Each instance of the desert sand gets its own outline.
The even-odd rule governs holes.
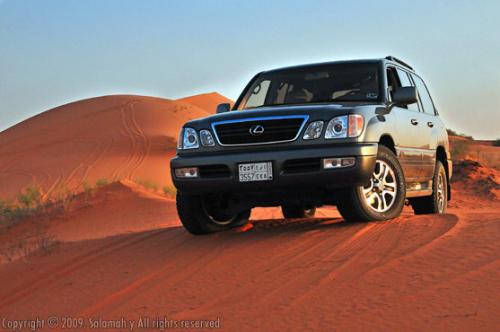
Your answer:
[[[170,185],[169,160],[175,153],[175,146],[179,129],[186,120],[206,116],[215,112],[216,104],[231,101],[216,93],[202,95],[175,100],[139,96],[121,95],[98,97],[64,105],[42,113],[0,133],[0,198],[6,199],[14,197],[24,187],[35,184],[41,186],[47,196],[64,189],[75,191],[81,190],[85,183],[91,184],[102,178],[109,182],[124,179],[157,183],[157,185]]]
[[[64,209],[41,216],[34,216],[0,230],[0,248],[4,254],[0,269],[0,316],[10,319],[58,318],[60,325],[65,317],[81,318],[88,328],[89,318],[137,320],[141,317],[196,320],[219,319],[222,328],[230,330],[396,330],[497,331],[500,324],[500,206],[498,194],[499,171],[473,162],[464,162],[458,170],[448,214],[415,216],[407,206],[400,218],[384,222],[346,224],[332,206],[319,209],[317,218],[283,220],[278,208],[253,210],[250,226],[200,238],[190,235],[180,226],[173,199],[150,184],[155,183],[159,188],[170,185],[168,160],[175,152],[175,140],[179,127],[185,120],[213,113],[216,104],[228,100],[216,93],[176,100],[134,96],[107,96],[68,104],[43,113],[0,133],[0,198],[12,200],[21,189],[34,183],[42,186],[45,197],[50,197],[63,187],[76,194]],[[90,195],[82,191],[85,183],[93,183],[106,178],[108,183],[95,187]]]

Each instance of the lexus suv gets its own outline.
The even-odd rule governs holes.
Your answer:
[[[314,216],[316,208],[323,205],[335,205],[346,221],[376,221],[394,218],[400,214],[405,203],[410,204],[416,214],[445,212],[450,195],[450,181],[452,170],[447,132],[424,81],[409,65],[393,56],[380,59],[341,61],[296,66],[261,72],[252,79],[232,107],[228,104],[218,105],[215,115],[187,122],[180,131],[176,156],[171,161],[171,175],[177,190],[177,208],[181,222],[188,231],[194,234],[206,234],[246,224],[252,208],[259,206],[281,206],[284,218],[301,218]]]

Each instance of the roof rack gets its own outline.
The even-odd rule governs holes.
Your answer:
[[[412,70],[414,70],[413,67],[412,67],[406,63],[399,59],[393,56],[389,56],[391,55],[385,57],[385,59],[392,61],[393,61],[402,65]]]

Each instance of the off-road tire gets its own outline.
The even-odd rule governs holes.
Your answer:
[[[396,156],[390,149],[382,145],[378,146],[377,161],[380,161],[388,165],[394,173],[396,192],[392,206],[386,211],[382,212],[378,212],[372,209],[367,202],[363,192],[364,186],[360,186],[348,188],[343,191],[338,199],[337,208],[344,219],[349,222],[360,222],[379,221],[391,219],[398,217],[403,209],[406,192],[404,173]]]
[[[448,182],[447,175],[445,169],[443,165],[440,161],[437,161],[433,178],[432,185],[433,194],[430,196],[414,198],[410,199],[410,203],[413,209],[415,214],[438,214],[446,212],[448,197],[447,184],[448,186],[447,180]],[[441,187],[440,186],[440,177],[442,178]]]
[[[200,235],[223,231],[228,229],[245,225],[248,221],[251,211],[250,209],[241,212],[234,216],[231,221],[224,225],[218,224],[214,221],[213,217],[209,215],[205,207],[204,208],[203,196],[197,195],[189,195],[178,192],[176,196],[176,202],[178,214],[182,224],[191,234]]]

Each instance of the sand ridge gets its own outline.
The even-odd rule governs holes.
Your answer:
[[[497,171],[469,160],[457,170],[448,214],[415,216],[408,206],[400,217],[389,221],[366,223],[345,223],[333,206],[320,208],[315,219],[283,219],[279,208],[253,209],[249,226],[201,237],[190,236],[179,224],[173,198],[163,193],[161,185],[169,183],[168,161],[175,153],[174,144],[179,126],[188,119],[210,114],[199,106],[210,108],[221,100],[220,95],[209,94],[175,101],[141,96],[107,96],[80,101],[51,110],[0,133],[0,185],[2,197],[10,197],[27,184],[37,180],[48,195],[66,185],[77,194],[64,210],[28,219],[0,231],[0,243],[4,246],[14,241],[42,235],[54,241],[51,246],[22,255],[0,265],[0,313],[11,320],[53,316],[90,318],[137,320],[141,317],[180,319],[220,319],[223,328],[229,330],[400,330],[419,331],[431,329],[440,331],[475,330],[494,331],[498,329],[500,306],[500,227]],[[90,196],[81,190],[85,181],[93,182],[101,178],[109,179],[108,183],[92,189]],[[159,187],[155,188],[139,180],[156,181]]]
[[[67,104],[42,113],[24,121],[0,133],[0,199],[12,199],[23,188],[35,184],[41,186],[48,197],[62,188],[78,192],[85,183],[92,184],[101,179],[105,179],[109,182],[125,179],[150,181],[160,186],[171,185],[169,166],[169,160],[175,153],[175,144],[180,127],[188,120],[209,115],[209,111],[201,108],[197,104],[211,107],[213,103],[227,101],[227,99],[209,94],[209,101],[203,102],[203,98],[193,97],[195,104],[190,104],[190,97],[179,101],[150,97],[127,95],[116,95],[93,98]]]

